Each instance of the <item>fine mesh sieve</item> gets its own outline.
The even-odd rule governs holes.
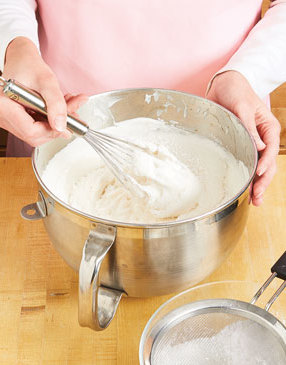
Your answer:
[[[146,326],[141,339],[139,356],[141,365],[203,365],[207,364],[216,365],[254,365],[258,364],[267,365],[286,365],[286,328],[276,317],[268,312],[269,309],[286,285],[286,251],[272,268],[272,275],[257,292],[250,303],[244,301],[231,299],[207,299],[186,303],[177,307],[173,304],[169,305],[170,311],[165,304],[157,311]],[[276,276],[284,281],[263,309],[254,304]]]

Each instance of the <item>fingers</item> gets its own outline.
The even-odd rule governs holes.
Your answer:
[[[47,72],[41,76],[39,82],[39,92],[45,100],[47,106],[48,116],[48,120],[50,125],[52,129],[62,132],[66,130],[67,106],[63,95],[61,91],[58,83],[54,75],[49,72]]]
[[[262,204],[263,200],[263,195],[265,191],[269,185],[275,174],[277,169],[276,164],[276,162],[274,162],[261,177],[259,177],[254,181],[252,191],[252,201],[253,205],[258,206]]]
[[[261,139],[259,135],[255,126],[253,127],[252,125],[247,128],[249,132],[253,138],[254,140],[258,151],[262,151],[266,146],[264,142]]]
[[[48,123],[45,123],[37,121],[33,123],[33,129],[32,134],[28,140],[25,141],[31,145],[31,146],[36,147],[45,143],[53,139],[58,137],[62,137],[68,139],[70,138],[70,134],[68,131],[60,132],[56,131],[52,129],[51,128]]]
[[[278,121],[268,109],[263,105],[259,105],[255,113],[251,113],[249,109],[245,107],[239,111],[238,115],[241,119],[254,139],[260,156],[257,169],[257,175],[253,183],[251,191],[251,198],[253,205],[258,206],[262,204],[263,200],[263,195],[276,172],[276,157],[279,151],[280,129],[280,125]]]
[[[75,113],[83,104],[87,102],[88,98],[88,96],[84,94],[74,95],[68,94],[64,96],[67,104],[68,112],[71,113]]]
[[[87,96],[83,94],[75,95],[68,94],[64,96],[64,97],[67,104],[68,113],[77,116],[76,112],[79,108],[81,106],[88,100],[88,96]],[[38,112],[36,112],[29,110],[28,109],[27,113],[30,114],[33,119],[37,121],[41,121],[45,122],[47,117],[42,115]],[[72,133],[67,130],[63,131],[65,132],[57,132],[59,133],[54,135],[57,137],[62,137],[67,139],[71,138],[72,134]]]
[[[262,176],[267,169],[273,164],[279,151],[280,135],[281,126],[277,119],[270,113],[269,113],[267,121],[257,126],[258,131],[266,145],[266,147],[261,154],[258,165],[257,172],[258,176]]]
[[[58,132],[50,129],[46,122],[45,126],[40,122],[34,122],[34,135],[33,146],[37,146],[57,137],[62,137],[68,139],[73,135],[67,129],[63,132]],[[81,106],[88,100],[88,96],[83,94],[75,95],[67,94],[64,98],[67,104],[67,109],[70,114],[74,114],[79,108]]]
[[[34,147],[44,143],[52,139],[57,137],[62,136],[62,132],[59,132],[51,129],[49,123],[45,122],[36,122],[25,110],[21,105],[17,104],[9,99],[5,97],[0,97],[0,126],[7,130],[16,136],[30,145]]]
[[[243,123],[253,138],[255,142],[258,151],[262,151],[266,146],[262,139],[261,138],[257,130],[255,118],[255,114],[252,108],[247,104],[245,104],[241,103],[237,109],[236,113]]]
[[[49,141],[54,138],[61,137],[68,139],[73,135],[66,129],[62,132],[55,129],[43,118],[39,117],[39,114],[34,112],[27,113],[25,109],[20,105],[12,101],[4,96],[0,98],[0,126],[7,130],[33,147],[38,146]],[[73,114],[82,104],[86,102],[88,98],[86,95],[81,94],[76,96],[69,95],[65,98],[68,102],[69,113]],[[51,103],[56,103],[58,102],[52,96],[49,97],[49,91],[40,91],[44,98]],[[67,108],[66,102],[64,98],[64,108]],[[54,112],[60,109],[53,108]],[[55,104],[52,105],[55,107]],[[49,116],[51,118],[50,113]],[[66,125],[66,118],[65,123]]]
[[[253,192],[253,187],[254,181],[252,181],[249,187],[249,191],[248,204],[250,204],[252,200]]]
[[[65,97],[65,98],[67,105],[68,113],[73,116],[78,117],[77,113],[76,112],[80,107],[81,106],[88,100],[88,96],[83,94],[75,95],[70,94],[66,94]],[[67,130],[66,131],[66,136],[65,134],[64,138],[71,138],[72,134],[72,133]]]
[[[26,142],[32,146],[35,147],[47,142],[50,140],[60,136],[61,132],[58,132],[52,129],[51,128],[48,123],[38,122],[33,122],[33,128],[32,128],[30,133],[26,138]]]

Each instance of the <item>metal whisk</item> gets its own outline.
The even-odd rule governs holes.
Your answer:
[[[126,168],[132,161],[136,152],[146,152],[145,149],[133,143],[122,140],[97,131],[91,130],[86,123],[68,114],[67,119],[67,128],[76,135],[84,138],[94,149],[104,161],[118,180],[130,191],[140,197],[145,196],[145,192],[140,188],[140,186],[133,177],[128,174]],[[11,79],[7,80],[0,76],[0,85],[3,89],[3,93],[11,99],[29,109],[31,109],[47,116],[47,110],[45,102],[41,95],[34,91],[22,85],[16,81]]]

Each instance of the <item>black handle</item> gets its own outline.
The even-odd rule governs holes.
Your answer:
[[[286,280],[286,250],[283,254],[273,266],[271,269],[272,274],[273,273],[276,273],[278,278],[283,279],[281,280]]]

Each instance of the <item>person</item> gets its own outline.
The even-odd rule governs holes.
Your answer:
[[[9,136],[8,155],[25,156],[31,153],[31,146],[37,146],[59,136],[69,138],[70,134],[66,129],[66,111],[73,112],[86,100],[85,94],[89,95],[113,89],[140,87],[154,87],[180,90],[206,97],[220,104],[236,114],[240,118],[254,138],[260,157],[251,195],[253,204],[257,206],[262,203],[264,193],[276,171],[276,158],[279,147],[280,125],[267,106],[269,93],[286,80],[286,0],[274,0],[265,16],[260,20],[262,0],[204,0],[200,1],[184,0],[133,0],[113,1],[109,0],[59,1],[54,4],[47,0],[0,0],[0,67],[5,78],[12,78],[41,93],[47,104],[49,124],[36,121],[22,107],[0,94],[0,126],[17,137]]]

